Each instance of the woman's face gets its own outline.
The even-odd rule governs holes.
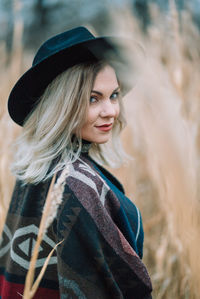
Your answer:
[[[81,133],[82,139],[99,144],[107,142],[111,136],[112,129],[114,122],[118,116],[120,111],[119,102],[119,96],[120,90],[119,86],[114,69],[111,66],[107,65],[97,74],[91,94],[88,112],[86,121],[82,128]]]

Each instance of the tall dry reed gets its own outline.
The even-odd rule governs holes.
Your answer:
[[[65,184],[68,173],[68,168],[67,166],[62,172],[56,183],[55,184],[56,175],[53,176],[48,192],[43,211],[39,227],[38,235],[30,262],[30,266],[26,276],[25,286],[24,291],[23,298],[28,299],[32,299],[36,293],[40,282],[43,276],[48,265],[48,262],[57,246],[63,242],[61,241],[53,248],[47,257],[43,266],[38,276],[34,282],[35,268],[39,252],[39,249],[43,239],[44,235],[56,216],[58,207],[61,203]]]
[[[13,187],[14,183],[14,178],[11,174],[9,168],[10,162],[12,158],[11,144],[18,134],[19,134],[20,128],[13,123],[10,119],[7,112],[7,99],[10,91],[16,80],[22,73],[24,69],[23,60],[23,48],[22,44],[23,26],[23,21],[18,17],[15,23],[13,35],[13,48],[8,60],[8,55],[6,52],[6,46],[4,42],[1,42],[0,48],[1,52],[0,53],[1,57],[0,64],[0,82],[1,80],[0,89],[0,95],[1,99],[0,103],[1,107],[0,112],[0,140],[1,144],[0,149],[0,212],[0,233],[1,233],[5,219],[7,210],[12,192]],[[20,1],[14,1],[13,7],[15,14],[18,14],[20,10]]]
[[[200,100],[200,87],[199,83],[200,77],[199,65],[200,59],[200,51],[198,47],[200,40],[199,32],[193,24],[189,13],[183,12],[179,18],[174,2],[171,1],[171,14],[166,17],[162,15],[156,6],[150,6],[153,23],[148,29],[148,36],[144,37],[141,33],[138,25],[129,13],[129,11],[125,11],[126,17],[122,19],[119,14],[115,23],[116,29],[121,19],[120,31],[129,32],[129,36],[136,37],[145,45],[146,53],[146,59],[139,61],[139,69],[142,74],[132,92],[124,99],[129,123],[128,129],[124,135],[125,145],[134,158],[127,167],[116,172],[125,184],[130,196],[135,199],[143,214],[145,234],[145,245],[144,258],[152,277],[155,298],[198,298],[200,293],[200,266],[198,254],[198,249],[200,242],[199,226],[200,222],[199,212],[200,208],[198,183],[199,179],[199,119],[198,115]],[[134,60],[133,48],[131,60]]]

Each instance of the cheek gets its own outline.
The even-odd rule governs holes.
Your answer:
[[[116,111],[115,109],[116,113],[115,111],[116,118],[119,116],[120,112],[120,107],[119,102],[116,106]]]
[[[88,111],[87,117],[86,119],[86,123],[89,125],[94,123],[98,117],[98,111],[92,107],[90,107]]]
[[[91,127],[91,125],[95,122],[97,117],[96,116],[95,110],[90,108],[88,111],[87,115],[85,119],[85,121],[83,125],[82,130],[89,129],[87,128]]]

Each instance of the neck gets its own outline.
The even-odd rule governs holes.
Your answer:
[[[86,140],[82,139],[81,153],[88,153],[90,148],[92,144],[91,142]],[[74,138],[73,143],[73,147],[74,151],[77,151],[79,146],[79,144],[78,140],[75,140]]]
[[[81,153],[88,153],[90,148],[92,144],[92,143],[86,140],[82,139],[82,142]]]

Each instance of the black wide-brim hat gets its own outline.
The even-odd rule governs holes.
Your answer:
[[[85,62],[106,59],[112,55],[106,55],[112,53],[115,58],[120,56],[115,43],[119,42],[119,38],[105,37],[95,37],[84,27],[78,27],[71,30],[64,32],[49,39],[40,47],[36,54],[31,68],[23,74],[23,76],[17,81],[10,94],[8,101],[8,111],[12,119],[21,126],[23,126],[25,120],[30,113],[47,86],[58,75],[67,69],[77,64]]]

